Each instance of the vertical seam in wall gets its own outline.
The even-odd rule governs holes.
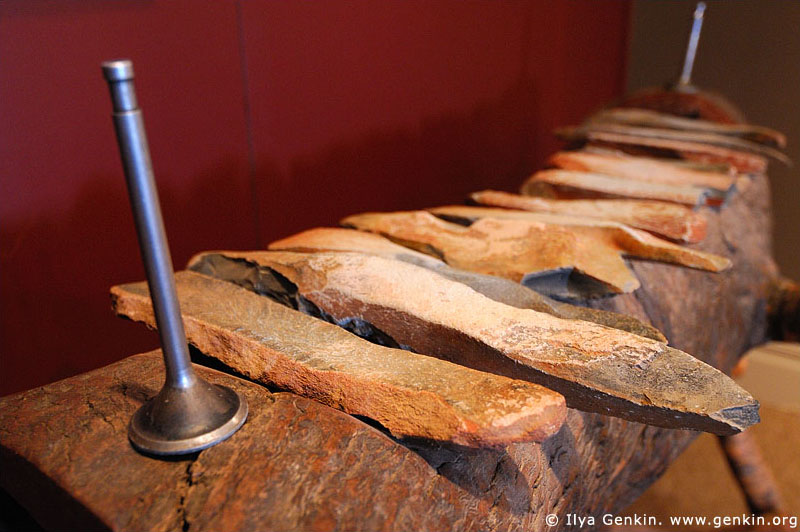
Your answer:
[[[520,71],[516,89],[522,91],[523,95],[527,87],[532,83],[531,74],[531,56],[533,44],[533,33],[534,29],[533,24],[533,4],[527,4],[522,29],[523,34],[521,35],[522,47],[520,61]],[[519,170],[523,175],[533,171],[532,164],[535,141],[533,131],[533,122],[526,121],[524,128],[524,133],[525,137],[522,148],[522,152],[518,160],[520,165]],[[526,110],[526,120],[528,117]]]
[[[243,97],[243,108],[245,115],[245,121],[247,145],[248,174],[249,174],[252,217],[255,233],[255,245],[257,249],[262,249],[261,217],[260,213],[256,174],[256,160],[254,142],[252,111],[249,86],[249,79],[242,9],[242,0],[236,0],[236,15],[237,35]]]
[[[618,84],[618,95],[622,96],[631,91],[630,83],[630,71],[632,60],[632,53],[635,16],[636,0],[629,0],[628,7],[625,11],[624,31],[625,33],[622,40],[622,45],[624,48],[622,51],[622,67],[620,70]]]

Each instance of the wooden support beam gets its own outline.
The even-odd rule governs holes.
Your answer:
[[[667,341],[663,334],[655,328],[633,317],[619,313],[587,308],[557,301],[507,279],[453,268],[437,258],[400,246],[377,234],[341,228],[314,228],[271,243],[268,249],[301,252],[336,251],[350,251],[378,255],[386,258],[405,262],[426,268],[448,279],[462,283],[491,299],[518,308],[525,308],[547,313],[562,318],[589,321],[627,331],[663,342]]]
[[[475,202],[483,205],[543,213],[560,214],[618,222],[678,241],[693,243],[701,241],[706,235],[707,221],[703,215],[693,212],[690,208],[669,202],[625,199],[563,200],[536,197],[491,190],[486,190],[471,194],[470,198]]]
[[[363,340],[339,327],[291,309],[232,284],[191,272],[181,272],[176,275],[178,296],[189,342],[199,349],[252,379],[303,395],[347,412],[376,420],[398,437],[425,438],[471,446],[498,446],[520,441],[542,441],[559,430],[566,413],[564,399],[558,394],[538,385],[475,371],[430,357],[381,346]],[[156,327],[146,282],[113,287],[111,291],[115,311],[122,316]],[[292,297],[289,289],[283,296]],[[354,327],[366,327],[361,322]]]
[[[450,281],[423,268],[375,256],[353,253],[228,252],[212,254],[247,266],[225,280],[252,286],[273,284],[275,290],[313,305],[312,311],[322,313],[339,324],[357,320],[369,324],[368,335],[374,331],[414,350],[487,372],[537,382],[564,394],[569,406],[660,426],[708,431],[720,434],[736,433],[758,421],[758,403],[727,376],[687,354],[650,339],[592,323],[558,318],[544,313],[511,307],[494,301],[457,282]],[[214,274],[203,266],[204,256],[198,257],[192,268]]]

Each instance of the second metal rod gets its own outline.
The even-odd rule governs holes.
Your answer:
[[[691,78],[696,55],[703,22],[704,12],[706,8],[705,2],[699,1],[694,12],[692,25],[685,55],[683,67],[678,82],[679,86],[688,87],[691,83]]]
[[[113,106],[113,118],[123,162],[129,196],[136,227],[165,361],[167,384],[179,388],[188,388],[195,383],[196,377],[192,368],[184,329],[178,304],[173,274],[173,268],[164,228],[141,111],[138,107],[133,84],[134,76],[132,62],[125,60],[103,62],[102,69],[110,87]]]

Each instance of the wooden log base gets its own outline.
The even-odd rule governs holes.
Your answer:
[[[412,211],[389,213],[368,213],[351,216],[341,222],[345,225],[380,234],[402,244],[441,258],[453,267],[506,278],[523,284],[552,297],[581,299],[635,291],[641,284],[622,259],[622,254],[714,271],[725,270],[731,265],[727,258],[678,246],[644,232],[609,222],[586,222],[589,226],[559,225],[516,219],[483,218],[467,227],[441,220],[427,212]]]
[[[285,252],[226,253],[222,255],[245,266],[236,277],[225,279],[251,286],[272,284],[286,296],[301,297],[338,324],[357,319],[411,349],[484,371],[540,383],[565,395],[568,406],[666,427],[685,428],[724,434],[736,433],[758,421],[758,403],[727,376],[685,353],[644,337],[587,322],[560,319],[543,313],[511,307],[488,299],[460,283],[452,282],[425,269],[376,256],[351,253],[300,254]],[[204,271],[202,256],[192,267]],[[268,283],[268,279],[287,280],[292,284]]]
[[[486,190],[471,194],[470,199],[476,203],[492,207],[498,207],[550,214],[561,214],[594,219],[614,221],[677,241],[692,243],[700,242],[705,237],[707,224],[705,217],[684,206],[662,201],[634,200],[630,199],[562,200],[528,196],[492,190]]]
[[[545,530],[545,516],[550,513],[592,515],[618,512],[651,483],[692,439],[692,433],[651,427],[570,409],[566,426],[544,443],[519,443],[502,450],[444,447],[420,440],[410,449],[352,416],[290,393],[272,393],[256,384],[195,365],[198,374],[212,382],[230,387],[246,396],[251,412],[244,426],[226,442],[182,459],[156,460],[137,453],[127,441],[127,425],[135,410],[163,385],[163,363],[159,351],[124,359],[110,366],[19,394],[0,398],[0,484],[47,530],[181,531],[199,532],[271,530],[335,531],[360,530],[393,531],[424,530]]]
[[[301,252],[336,251],[350,251],[377,255],[426,268],[448,279],[462,283],[491,299],[511,306],[544,312],[560,318],[585,320],[623,330],[662,342],[666,342],[664,335],[653,327],[633,317],[618,313],[586,308],[554,300],[507,279],[453,268],[433,257],[396,244],[379,235],[342,228],[314,228],[271,243],[268,249]],[[199,259],[194,257],[190,263]]]
[[[367,342],[341,328],[293,310],[234,285],[191,272],[181,272],[176,275],[177,292],[189,342],[203,352],[257,381],[297,393],[350,413],[364,416],[377,421],[398,437],[425,438],[472,446],[500,446],[519,441],[542,441],[559,430],[566,412],[564,398],[538,385],[479,372],[432,358]],[[146,282],[113,287],[111,291],[115,310],[120,315],[156,327]]]

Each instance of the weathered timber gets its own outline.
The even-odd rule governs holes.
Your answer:
[[[269,280],[291,282],[271,283],[276,295],[313,303],[314,310],[341,324],[356,319],[369,323],[368,338],[376,328],[380,334],[414,350],[486,372],[537,382],[564,394],[569,406],[661,426],[706,431],[722,434],[736,433],[758,421],[758,403],[727,376],[689,355],[654,340],[588,322],[561,319],[544,313],[512,307],[490,300],[461,283],[450,281],[423,268],[377,256],[345,252],[308,254],[271,251],[263,252],[226,252],[221,255],[246,263],[251,268],[235,278],[224,279],[251,287],[257,275],[259,285],[269,286]]]
[[[136,409],[163,385],[163,362],[158,351],[127,358],[110,366],[26,392],[0,398],[0,484],[48,530],[191,531],[313,530],[326,531],[368,530],[385,531],[432,530],[543,530],[548,513],[593,515],[617,513],[651,482],[692,438],[690,432],[669,430],[572,410],[563,429],[544,443],[518,443],[501,451],[439,446],[420,441],[410,448],[349,415],[290,393],[272,393],[256,384],[196,365],[196,371],[210,382],[230,386],[247,397],[251,414],[242,429],[222,444],[178,460],[156,460],[137,453],[127,441],[127,424]]]
[[[687,207],[673,203],[659,201],[623,199],[571,200],[561,200],[536,197],[491,190],[486,190],[471,194],[470,199],[479,204],[535,212],[570,215],[618,222],[678,241],[693,243],[699,242],[705,237],[706,221],[704,217]]]
[[[454,267],[507,278],[556,297],[589,297],[634,291],[640,283],[622,260],[622,254],[676,263],[697,268],[719,271],[731,266],[727,259],[676,245],[640,231],[609,222],[597,222],[597,227],[547,224],[533,221],[484,218],[467,227],[441,220],[426,212],[413,211],[390,213],[368,213],[347,217],[342,224],[381,234],[402,244],[439,257]]]
[[[398,437],[426,438],[471,446],[497,446],[519,441],[541,441],[557,432],[563,422],[566,410],[563,397],[540,386],[476,371],[428,357],[370,343],[336,326],[298,312],[232,284],[191,272],[181,272],[176,275],[176,285],[188,341],[202,351],[252,379],[303,395],[352,414],[361,415],[377,421]],[[112,287],[114,309],[119,315],[156,327],[146,282]]]
[[[659,341],[666,341],[661,332],[637,319],[623,314],[590,309],[554,300],[507,279],[453,268],[441,260],[396,244],[377,234],[341,228],[314,228],[271,243],[268,249],[301,252],[334,251],[351,251],[378,255],[390,259],[398,260],[426,268],[448,279],[462,283],[491,299],[514,307],[531,309],[563,318],[589,321],[627,331]],[[226,262],[218,263],[208,254],[202,254],[189,261],[196,266],[203,260],[202,272],[207,268],[217,269],[226,266]]]
[[[596,173],[651,183],[660,183],[679,186],[689,185],[726,191],[734,184],[736,176],[729,173],[712,172],[683,167],[675,164],[654,158],[592,153],[588,151],[562,151],[554,154],[547,159],[549,164],[565,170]]]
[[[677,185],[643,182],[603,174],[555,169],[538,171],[522,184],[521,191],[524,195],[550,197],[561,199],[602,198],[624,198],[665,201],[694,206],[707,204],[718,205],[724,201],[726,194],[716,190],[692,185]]]
[[[720,443],[724,450],[729,464],[741,488],[750,511],[758,515],[773,514],[787,514],[786,507],[775,479],[761,452],[757,442],[752,433],[746,432],[720,438]]]
[[[721,123],[700,119],[683,117],[651,110],[630,108],[611,108],[600,111],[589,117],[588,122],[606,122],[639,126],[645,126],[679,130],[713,133],[740,137],[755,142],[783,149],[786,145],[786,138],[784,134],[770,128],[746,123]]]
[[[678,131],[671,129],[648,127],[640,127],[621,124],[589,122],[581,126],[561,129],[556,133],[562,137],[571,140],[585,138],[601,138],[597,135],[622,135],[643,140],[684,142],[715,147],[754,154],[759,156],[772,158],[790,166],[791,160],[782,152],[772,147],[740,138],[716,133],[692,131]]]
[[[627,152],[633,150],[634,154],[652,156],[652,151],[673,153],[682,158],[705,164],[721,164],[733,166],[738,172],[747,173],[762,173],[766,171],[767,165],[767,159],[760,155],[704,143],[685,140],[681,140],[647,137],[604,131],[590,131],[583,134],[576,134],[573,140],[584,140],[593,144],[598,143],[603,146],[621,150]]]

